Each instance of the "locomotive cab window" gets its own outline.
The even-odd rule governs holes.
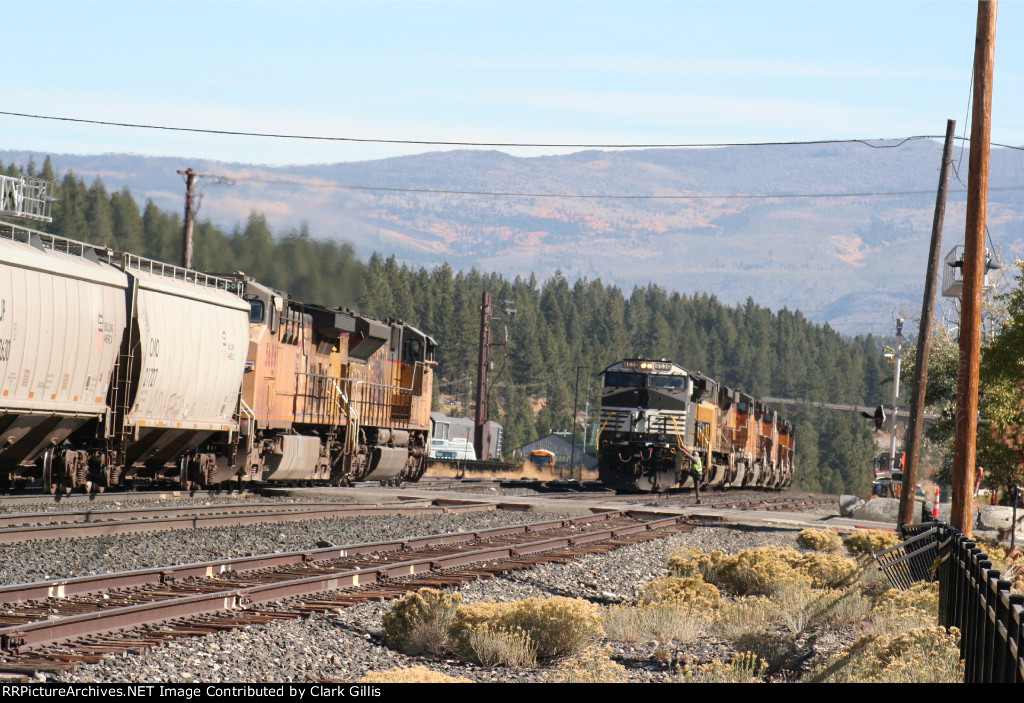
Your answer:
[[[649,378],[649,386],[655,388],[682,389],[686,387],[686,377],[682,376],[669,376],[651,375]]]
[[[249,319],[250,323],[258,324],[264,322],[265,306],[262,300],[250,300],[250,312]]]
[[[404,341],[403,348],[402,357],[401,361],[405,363],[415,363],[422,360],[422,340],[418,338],[408,338]]]
[[[605,386],[614,387],[644,387],[646,375],[642,374],[617,372],[609,372],[605,374]]]

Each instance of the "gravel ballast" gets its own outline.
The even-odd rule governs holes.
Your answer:
[[[99,664],[81,665],[74,673],[63,675],[60,680],[82,682],[174,681],[179,682],[304,682],[330,680],[355,681],[367,672],[423,664],[436,671],[481,682],[545,682],[554,671],[550,666],[516,671],[501,667],[490,669],[457,661],[408,656],[388,649],[383,643],[381,619],[392,604],[386,602],[363,604],[329,613],[172,642],[141,655],[126,654],[109,657]],[[667,553],[676,547],[689,546],[733,552],[759,545],[795,546],[796,531],[702,527],[692,532],[622,548],[604,555],[587,556],[564,565],[552,564],[502,577],[468,584],[458,589],[466,603],[491,600],[506,601],[532,597],[567,596],[608,603],[634,599],[644,584],[666,573]],[[661,682],[671,675],[673,665],[654,658],[655,643],[613,643],[614,657],[627,666],[630,682]],[[672,656],[681,659],[683,651]]]
[[[389,649],[382,643],[382,618],[392,603],[369,603],[300,619],[289,619],[205,636],[175,640],[142,654],[111,655],[98,664],[80,664],[75,671],[60,675],[36,674],[39,679],[79,682],[274,682],[355,681],[368,672],[423,664],[436,671],[481,682],[546,682],[559,666],[517,670],[500,667],[492,669],[453,660],[409,656]],[[479,513],[350,518],[228,528],[188,530],[166,533],[146,533],[32,544],[0,545],[0,584],[18,583],[205,561],[216,558],[308,549],[319,544],[343,545],[570,517],[570,513],[493,511]],[[602,604],[633,601],[646,583],[667,573],[668,552],[685,545],[732,553],[757,545],[796,546],[797,528],[698,527],[695,531],[626,547],[601,555],[584,556],[568,564],[550,564],[484,581],[465,584],[459,590],[465,603],[557,596],[581,598]],[[674,645],[668,654],[654,642],[611,643],[614,660],[626,666],[630,682],[656,682],[671,679],[677,662],[688,654],[706,660],[723,655],[719,643],[703,641],[688,645]],[[233,498],[194,499],[194,504],[268,500],[264,497],[240,496]],[[692,499],[687,495],[659,499],[675,505]],[[490,490],[489,494],[522,493],[519,488]],[[147,499],[132,497],[122,502],[141,505]],[[655,497],[637,497],[637,502],[655,503]]]

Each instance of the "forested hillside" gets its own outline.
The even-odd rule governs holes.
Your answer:
[[[509,450],[552,430],[570,430],[578,377],[579,422],[589,397],[592,421],[600,401],[599,371],[623,357],[634,356],[667,358],[752,394],[873,406],[884,396],[879,384],[887,374],[874,337],[844,338],[831,328],[810,323],[800,312],[784,309],[775,313],[749,299],[744,305],[729,306],[708,295],[681,295],[652,284],[626,292],[597,280],[567,280],[560,272],[544,282],[517,276],[512,281],[497,273],[455,272],[446,264],[429,269],[412,267],[376,254],[366,263],[357,260],[352,246],[316,239],[304,228],[273,235],[263,216],[255,213],[229,233],[201,221],[195,228],[195,268],[212,272],[243,271],[302,300],[355,308],[371,316],[400,318],[423,329],[439,341],[438,372],[440,392],[461,402],[446,409],[469,414],[475,381],[481,294],[487,290],[494,299],[492,416],[505,426],[505,448]],[[53,223],[44,228],[60,235],[171,262],[180,261],[181,217],[147,202],[141,210],[128,189],[109,194],[99,179],[88,185],[71,173],[59,182]],[[871,479],[873,447],[867,423],[857,416],[806,407],[785,412],[797,425],[797,487],[817,491],[866,493]],[[53,179],[53,169],[48,159],[38,174]],[[6,172],[15,176],[20,169],[12,164]]]

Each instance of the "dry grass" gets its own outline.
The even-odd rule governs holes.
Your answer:
[[[694,614],[684,606],[668,604],[644,604],[636,606],[613,606],[607,610],[604,616],[604,626],[605,636],[609,641],[634,642],[655,640],[659,642],[692,642],[705,633],[707,628],[707,620],[699,615]]]
[[[452,677],[442,673],[431,670],[425,666],[417,666],[413,667],[397,668],[381,672],[369,671],[356,683],[380,684],[395,683],[475,683],[471,680],[459,677]]]
[[[518,629],[510,630],[495,629],[486,626],[473,629],[468,635],[467,645],[477,662],[486,667],[505,666],[516,669],[534,667],[537,663],[537,645],[526,632]]]
[[[704,664],[697,664],[689,660],[679,667],[677,671],[677,681],[681,683],[762,683],[761,677],[767,668],[767,663],[750,652],[736,654],[730,662],[717,661]]]
[[[555,683],[623,683],[627,681],[627,669],[611,659],[611,648],[606,648],[591,647],[566,662],[548,679]]]

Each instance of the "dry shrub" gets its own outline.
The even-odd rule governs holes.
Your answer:
[[[803,556],[795,550],[787,548],[758,547],[746,550],[736,555],[724,555],[717,551],[712,554],[712,562],[705,577],[710,583],[738,595],[751,595],[768,594],[783,583],[810,583],[810,577],[792,567]]]
[[[467,644],[475,659],[484,666],[491,667],[501,665],[514,668],[536,667],[537,657],[537,646],[527,633],[519,629],[509,630],[493,629],[487,626],[475,628],[469,632]]]
[[[606,638],[612,641],[631,642],[656,640],[660,642],[691,642],[705,632],[707,622],[703,617],[695,616],[688,611],[674,605],[654,604],[645,604],[637,606],[613,606],[605,612],[603,625]]]
[[[870,558],[876,553],[894,546],[901,541],[895,533],[879,530],[862,530],[849,535],[843,539],[843,543],[849,552],[859,557]]]
[[[1005,571],[1002,575],[1002,578],[1010,582],[1010,592],[1017,594],[1024,594],[1024,566],[1020,559],[1012,562],[1007,566]]]
[[[548,661],[575,654],[596,643],[603,635],[600,612],[597,606],[585,600],[561,597],[533,598],[515,602],[510,609],[492,621],[492,627],[509,630],[519,629],[527,633],[536,644],[538,660]]]
[[[416,667],[397,668],[382,672],[368,671],[357,683],[379,684],[396,683],[475,683],[471,680],[459,677],[452,677],[442,673],[433,671],[424,666],[414,666]]]
[[[451,637],[462,651],[471,653],[472,649],[469,644],[469,637],[475,630],[488,627],[495,621],[509,611],[514,605],[513,603],[499,602],[483,602],[479,603],[459,605],[456,612],[455,620],[450,629]]]
[[[811,528],[800,531],[797,536],[797,543],[804,548],[822,552],[838,552],[843,550],[843,541],[839,534],[834,530],[829,529],[825,530],[819,530]]]
[[[566,662],[563,666],[550,677],[550,681],[556,683],[627,683],[627,671],[625,667],[611,659],[611,648],[590,647]]]
[[[910,588],[904,590],[896,589],[890,589],[880,595],[878,600],[881,607],[891,606],[896,609],[911,607],[926,611],[937,615],[939,602],[939,582],[920,582],[914,583]]]
[[[899,635],[876,635],[862,638],[808,677],[811,682],[845,683],[959,683],[963,681],[964,667],[959,655],[960,633],[954,628],[948,631],[938,626],[916,628]]]
[[[692,660],[688,660],[677,669],[677,681],[681,683],[761,683],[761,678],[767,667],[767,663],[749,651],[740,654],[736,654],[730,662],[717,661],[698,665]]]
[[[450,634],[467,656],[475,656],[471,640],[472,633],[483,629],[508,632],[523,632],[535,646],[537,660],[549,661],[574,654],[597,642],[603,635],[600,612],[597,606],[584,600],[561,597],[535,598],[508,603],[485,603],[459,606]]]
[[[753,596],[725,602],[719,610],[716,618],[709,623],[708,628],[710,632],[724,639],[735,641],[747,635],[762,633],[775,628],[779,623],[779,608],[773,600],[764,596]]]
[[[710,555],[695,547],[685,547],[673,551],[669,556],[668,565],[671,576],[682,578],[687,578],[699,575],[704,576],[708,574],[715,555],[721,556],[722,552],[715,552]]]
[[[1001,571],[1001,578],[1009,582],[1011,593],[1024,594],[1024,560],[1020,559],[1024,553],[1019,545],[1009,549],[1005,546],[991,539],[983,538],[978,541],[978,547],[991,561],[994,569]]]
[[[461,595],[448,593],[435,589],[425,588],[413,593],[408,593],[396,602],[383,617],[383,625],[386,642],[394,649],[410,654],[418,654],[422,652],[439,653],[448,649],[450,644],[449,631],[455,620],[456,612],[461,602]]]
[[[775,632],[759,632],[745,635],[733,642],[737,648],[756,657],[764,662],[769,672],[777,671],[797,656],[799,652],[794,635],[786,633],[782,634]]]
[[[867,596],[857,587],[844,590],[826,590],[821,592],[819,601],[820,609],[814,621],[819,625],[838,629],[865,622],[871,617],[875,602],[872,598]]]
[[[691,577],[678,577],[670,576],[658,578],[644,586],[640,599],[640,604],[659,604],[674,605],[689,611],[700,612],[717,608],[721,601],[719,590],[713,585],[705,582],[703,577],[699,574]]]
[[[814,588],[827,588],[831,589],[849,586],[856,578],[860,570],[856,562],[852,559],[834,553],[809,553],[803,555],[792,564],[794,568],[808,576]]]
[[[871,615],[875,629],[884,634],[902,632],[912,629],[918,629],[932,626],[936,623],[938,615],[938,584],[934,582],[917,582],[908,590],[890,589],[879,596]]]
[[[771,601],[775,607],[778,619],[792,635],[798,636],[814,623],[821,612],[823,606],[821,593],[815,591],[805,584],[789,582],[781,584],[773,591]]]
[[[995,540],[987,538],[981,538],[976,541],[976,545],[979,550],[986,555],[993,565],[993,568],[1000,568],[1001,563],[1005,562],[1007,555],[1007,550]]]

